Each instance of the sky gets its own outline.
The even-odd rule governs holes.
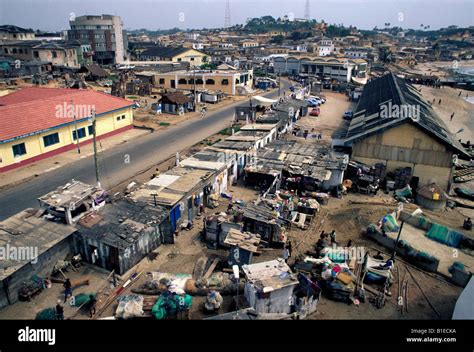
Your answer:
[[[0,24],[12,24],[22,27],[52,31],[69,29],[69,19],[72,12],[76,16],[88,14],[109,14],[121,16],[126,29],[146,28],[152,30],[177,27],[183,29],[190,28],[194,29],[224,27],[226,0],[0,0]],[[429,25],[432,30],[453,25],[465,27],[474,25],[474,0],[310,0],[310,17],[318,21],[355,26],[361,29],[371,29],[377,26],[381,29],[387,21],[393,26],[405,28],[420,28],[420,24]],[[276,18],[286,15],[303,18],[305,11],[305,0],[230,0],[231,24],[242,24],[249,18],[270,15]]]

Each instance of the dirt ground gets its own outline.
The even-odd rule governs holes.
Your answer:
[[[437,275],[425,273],[398,260],[396,266],[402,282],[405,277],[410,277],[408,288],[408,312],[400,313],[397,308],[398,276],[395,271],[395,281],[390,289],[392,294],[383,308],[377,310],[369,300],[357,306],[332,301],[323,296],[320,301],[317,312],[307,318],[312,319],[450,319],[457,299],[462,289],[447,282]],[[329,203],[323,206],[307,230],[292,228],[288,234],[293,246],[293,252],[288,264],[293,265],[295,259],[313,250],[321,231],[336,231],[338,244],[344,247],[350,239],[353,246],[360,246],[373,252],[386,250],[362,235],[362,230],[396,207],[392,194],[379,193],[373,197],[350,193],[341,199],[330,198]],[[202,256],[218,255],[227,256],[226,250],[209,250],[201,240],[200,233],[203,227],[203,217],[195,219],[192,230],[180,232],[173,245],[162,245],[126,274],[122,276],[125,280],[134,272],[144,272],[132,287],[136,287],[146,280],[146,273],[154,271],[177,273],[192,274],[196,261]],[[352,106],[344,95],[330,92],[325,94],[329,100],[322,106],[320,118],[306,117],[297,122],[302,128],[323,132],[323,143],[330,143],[331,134],[346,123],[342,118],[343,112]],[[40,309],[55,306],[57,298],[61,298],[61,285],[56,285],[28,303],[21,302],[0,311],[0,319],[18,318],[31,320]],[[90,292],[104,286],[106,274],[97,268],[86,266],[87,272],[70,273],[72,277],[83,274],[91,277],[91,285],[80,288],[76,292]],[[424,212],[435,221],[457,229],[462,223],[463,215],[455,210],[449,212]],[[256,190],[245,187],[240,180],[237,185],[229,187],[229,191],[234,198],[249,202],[255,200],[258,195]],[[210,316],[203,311],[204,297],[193,297],[193,306],[190,312],[190,319],[202,319]],[[253,262],[262,262],[282,256],[282,249],[269,249],[254,257]],[[206,209],[206,215],[226,211],[229,200],[221,199],[219,207],[215,209]],[[222,312],[234,309],[233,297],[225,296]],[[159,171],[164,171],[173,166],[176,161],[172,158],[158,166]],[[112,316],[118,304],[112,304],[102,313],[101,318]],[[188,156],[206,145],[205,141],[181,153]],[[155,170],[151,169],[133,179],[140,181],[148,180]],[[434,309],[430,305],[407,271],[408,267]],[[73,316],[75,309],[67,307],[65,314],[67,319]],[[291,136],[303,143],[314,143],[315,140]],[[87,314],[78,314],[74,319],[87,319]],[[122,191],[126,183],[115,187],[114,191]],[[417,205],[406,205],[406,210],[415,209]],[[129,294],[131,288],[127,288],[123,294]],[[367,293],[367,299],[373,296]]]

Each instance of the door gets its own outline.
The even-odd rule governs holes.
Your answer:
[[[171,83],[171,88],[176,88],[176,84],[175,80],[171,80],[170,85]]]

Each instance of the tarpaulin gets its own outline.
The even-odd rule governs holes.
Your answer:
[[[437,242],[453,247],[458,248],[461,241],[463,235],[444,226],[437,224],[432,224],[431,228],[426,234],[427,237]]]

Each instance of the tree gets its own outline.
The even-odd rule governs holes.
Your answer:
[[[276,35],[278,36],[273,36],[270,42],[273,43],[280,45],[283,43],[284,37],[283,35]]]

